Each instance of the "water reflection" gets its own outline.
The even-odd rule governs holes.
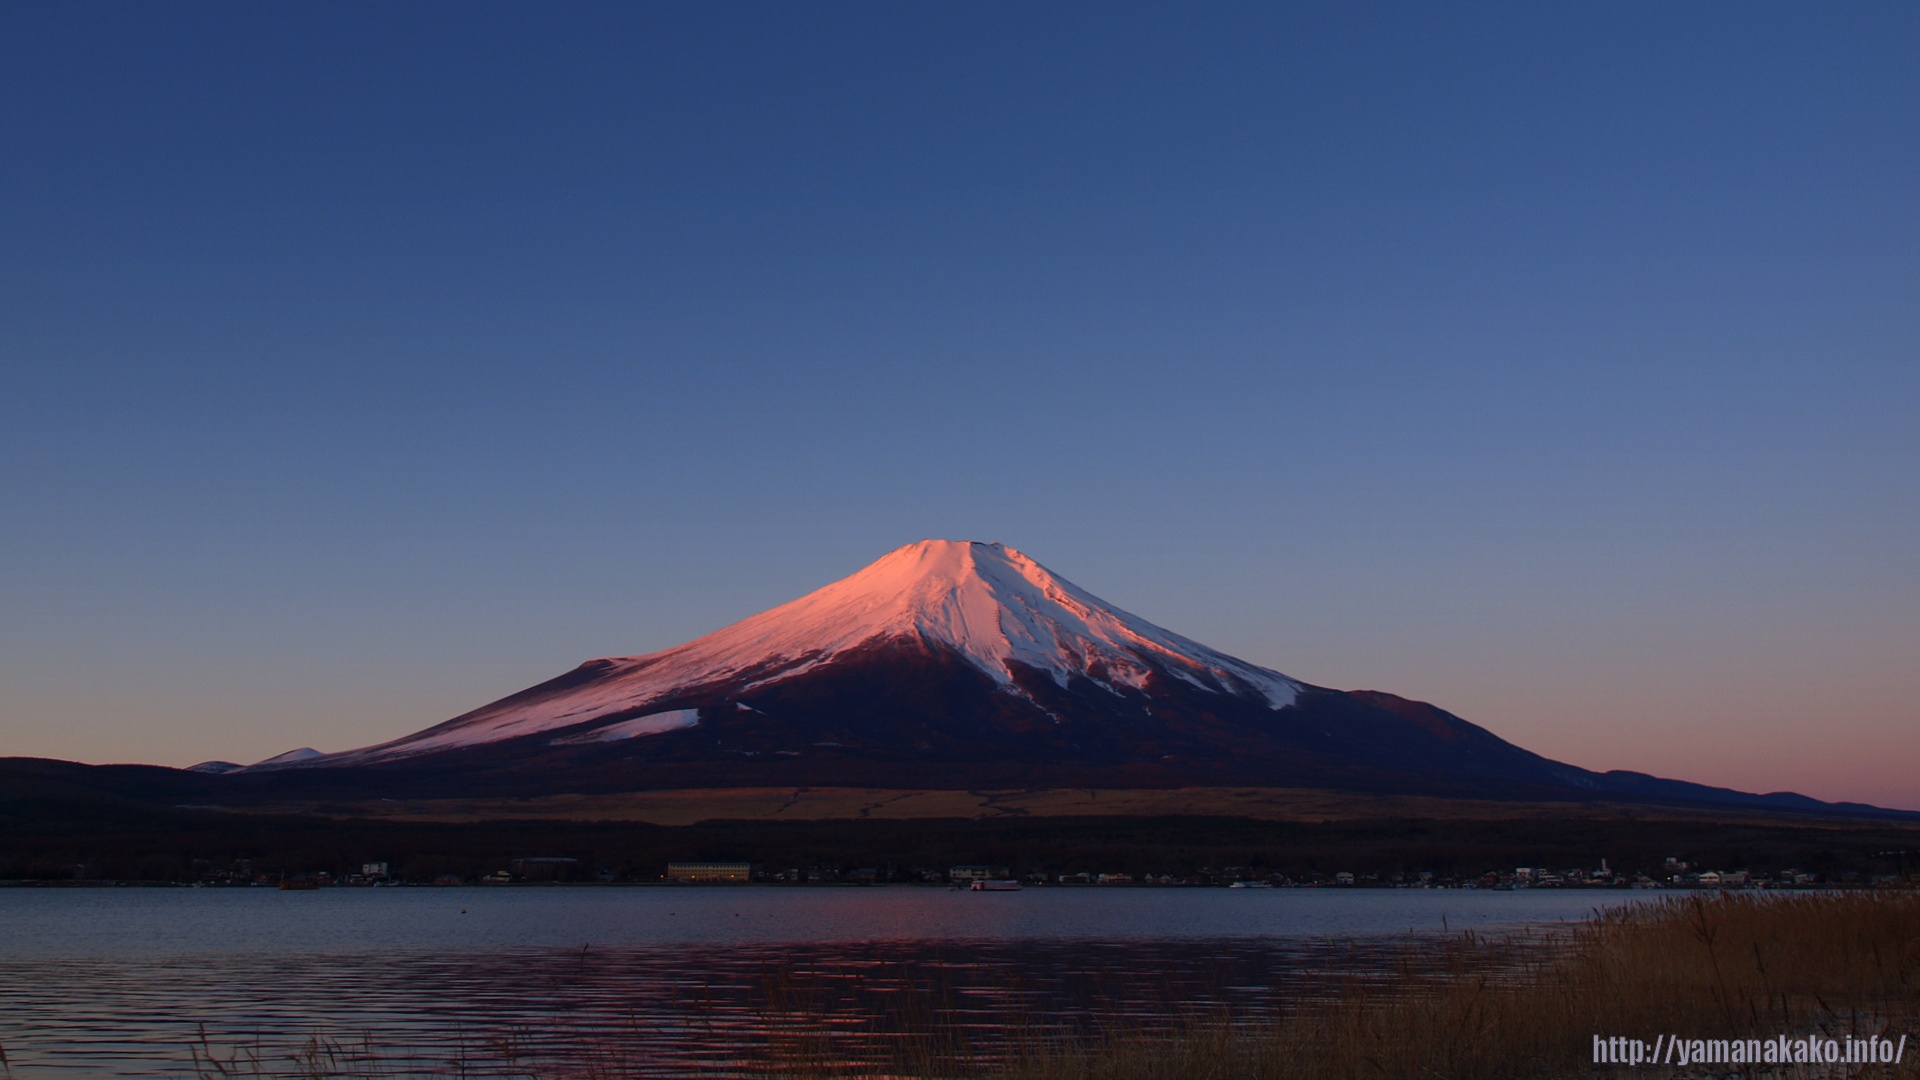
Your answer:
[[[286,896],[184,890],[0,892],[0,1039],[19,1078],[194,1076],[195,1052],[267,1065],[266,1075],[714,1077],[764,1073],[767,1059],[886,1063],[937,1033],[968,1055],[989,1059],[1026,1040],[1117,1021],[1137,1032],[1223,1011],[1246,1017],[1332,991],[1343,980],[1400,981],[1407,948],[1430,950],[1444,925],[1499,927],[1579,916],[1592,901],[1362,894],[1245,897],[1218,890],[1067,892],[988,897],[920,890],[368,890]],[[292,1068],[303,1046],[321,1055],[308,1071]]]
[[[1393,978],[1394,946],[1223,939],[1176,943],[1102,942],[643,947],[525,950],[475,955],[372,953],[322,956],[194,957],[9,962],[0,994],[8,1052],[19,1075],[118,1076],[189,1075],[199,1037],[220,1056],[256,1057],[279,1068],[313,1035],[329,1038],[350,1058],[370,1038],[385,1068],[416,1075],[451,1075],[448,1062],[463,1061],[466,1076],[508,1076],[534,1071],[577,1072],[592,1058],[618,1062],[620,1076],[727,1076],[751,1073],[769,1056],[886,1060],[902,1037],[938,1031],[963,1040],[971,1052],[992,1057],[1017,1040],[1119,1020],[1138,1031],[1223,1009],[1252,1016],[1290,996],[1324,994],[1337,978]]]

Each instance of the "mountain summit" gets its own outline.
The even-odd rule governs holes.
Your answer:
[[[942,655],[986,676],[1000,692],[1037,707],[1026,686],[1039,674],[1064,691],[1080,680],[1113,694],[1142,693],[1156,679],[1176,679],[1212,693],[1239,696],[1279,709],[1293,703],[1302,686],[1283,675],[1224,655],[1109,605],[1014,549],[996,543],[926,540],[896,549],[848,578],[676,648],[645,656],[596,659],[565,676],[406,738],[329,758],[334,763],[367,763],[551,732],[566,741],[607,741],[663,732],[695,723],[686,706],[716,695],[743,700],[754,692],[879,650]]]
[[[1215,783],[1476,791],[1493,782],[1561,786],[1580,772],[1525,752],[1439,709],[1387,695],[1326,690],[1222,653],[1112,606],[1012,548],[997,543],[927,540],[896,549],[847,578],[681,646],[643,656],[603,658],[441,724],[387,743],[341,753],[262,762],[247,773],[349,766],[464,775],[495,788],[537,775],[542,789],[763,784],[1087,785],[1116,786]]]
[[[926,540],[896,549],[847,578],[675,648],[643,656],[603,658],[423,731],[372,747],[318,756],[283,755],[239,772],[334,769],[360,776],[403,775],[441,790],[537,793],[672,788],[834,785],[881,787],[1148,787],[1226,784],[1485,797],[1772,800],[1632,774],[1597,774],[1535,755],[1434,706],[1378,692],[1332,690],[1226,655],[1112,606],[1012,548],[995,543]]]

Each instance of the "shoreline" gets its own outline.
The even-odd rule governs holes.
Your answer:
[[[739,882],[634,881],[404,882],[377,884],[332,884],[286,889],[275,883],[208,883],[152,880],[80,880],[0,879],[0,889],[170,889],[236,891],[360,891],[398,888],[412,890],[482,889],[672,889],[705,888],[732,890],[854,890],[899,889],[966,892],[968,888],[948,883],[896,881],[882,882],[820,882],[804,883],[769,881]],[[1660,884],[1539,886],[1520,888],[1375,884],[1340,885],[1309,883],[1288,883],[1265,886],[1274,890],[1298,890],[1368,892],[1575,892],[1608,895],[1643,893],[1706,894],[1754,894],[1899,893],[1920,890],[1920,884],[1874,884],[1852,883],[1789,884],[1765,883],[1740,887]],[[1130,882],[1126,883],[1024,883],[1022,888],[1054,891],[1179,890],[1219,890],[1233,888],[1229,883],[1172,883]]]

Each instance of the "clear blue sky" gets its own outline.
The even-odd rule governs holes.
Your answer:
[[[364,744],[420,728],[596,656],[661,649],[844,575],[896,545],[929,536],[1004,540],[1125,609],[1300,679],[1427,698],[1526,746],[1585,766],[1920,806],[1920,7],[1910,4],[1395,5],[583,4],[21,4],[0,5],[0,753],[177,763]]]

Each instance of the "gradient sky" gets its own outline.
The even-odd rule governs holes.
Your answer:
[[[365,744],[419,729],[597,656],[658,650],[801,594],[920,537],[1003,540],[1128,611],[1299,679],[1428,699],[1531,749],[1582,765],[1920,809],[1920,5],[1691,4],[1156,7],[1115,4],[12,4],[0,5],[0,754],[181,764]]]

